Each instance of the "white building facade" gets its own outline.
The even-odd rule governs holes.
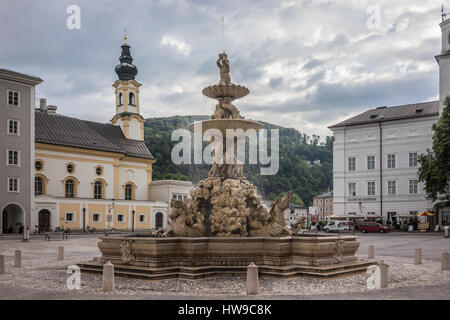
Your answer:
[[[417,160],[419,155],[432,146],[432,126],[438,119],[439,102],[421,104],[369,110],[366,114],[369,122],[356,124],[359,119],[331,127],[334,136],[333,161],[334,217],[341,217],[346,219],[369,218],[377,218],[383,222],[399,223],[424,211],[432,211],[433,203],[426,198],[422,183],[418,182],[417,172],[418,166]],[[393,120],[382,114],[393,114],[407,113],[412,114],[403,119]],[[376,114],[378,119],[374,121]]]
[[[333,151],[334,219],[374,219],[384,223],[404,223],[424,211],[433,211],[436,204],[426,198],[423,184],[418,181],[417,172],[418,168],[417,159],[423,153],[432,148],[433,126],[439,119],[439,114],[442,113],[444,100],[450,93],[450,20],[444,20],[440,25],[442,33],[442,53],[435,57],[439,65],[440,93],[439,101],[435,101],[394,107],[381,107],[367,111],[330,127],[333,132]],[[441,225],[443,220],[439,211],[435,223]]]

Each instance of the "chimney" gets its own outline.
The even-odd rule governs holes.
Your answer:
[[[46,100],[45,98],[41,98],[40,101],[40,110],[42,111],[46,111],[47,109]]]
[[[52,105],[48,105],[46,109],[47,109],[47,113],[50,114],[56,114],[57,106]]]

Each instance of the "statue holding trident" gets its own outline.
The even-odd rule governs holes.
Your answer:
[[[243,119],[238,109],[231,103],[233,99],[230,97],[218,97],[219,103],[216,107],[215,113],[212,115],[212,119],[227,119],[231,117],[233,119]],[[232,86],[230,75],[230,68],[229,61],[225,52],[219,54],[219,57],[216,63],[220,70],[220,81],[218,86]]]
[[[219,84],[222,85],[230,85],[231,83],[230,72],[230,68],[229,61],[227,57],[227,55],[224,51],[224,53],[219,54],[219,57],[216,63],[220,70],[220,80]]]

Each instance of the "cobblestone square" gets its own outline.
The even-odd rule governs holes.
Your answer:
[[[18,240],[0,240],[0,252],[6,256],[7,274],[0,275],[0,299],[178,299],[240,299],[244,298],[259,299],[424,299],[450,299],[450,271],[441,271],[440,256],[442,252],[449,249],[450,240],[445,238],[440,234],[411,234],[395,233],[393,234],[378,234],[360,235],[361,246],[357,254],[359,259],[366,259],[369,244],[375,245],[375,258],[389,264],[389,289],[367,290],[366,281],[369,275],[360,275],[330,280],[309,278],[284,279],[268,278],[264,277],[260,278],[260,291],[258,296],[248,297],[245,292],[245,279],[236,277],[200,280],[171,280],[145,281],[120,278],[116,278],[116,290],[112,293],[103,293],[101,276],[81,274],[81,289],[69,290],[66,284],[68,277],[67,266],[87,261],[99,255],[97,244],[98,240],[97,236],[74,236],[68,241],[45,241],[33,237],[29,243]],[[14,267],[14,252],[17,248],[23,251],[23,268]],[[423,261],[422,265],[414,265],[414,251],[415,247],[422,247]],[[65,246],[65,261],[57,261],[58,246]]]

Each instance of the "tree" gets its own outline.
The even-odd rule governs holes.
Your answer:
[[[291,201],[294,204],[303,207],[305,206],[303,202],[300,198],[296,193],[293,193]],[[278,196],[273,198],[274,201],[277,198],[283,198],[286,193],[287,192],[283,192],[278,195]]]
[[[445,106],[442,114],[438,122],[432,126],[434,130],[432,151],[428,149],[426,154],[421,155],[419,158],[420,167],[418,171],[419,180],[425,183],[425,189],[427,197],[435,201],[439,198],[446,201],[450,200],[450,106],[450,96],[447,96],[444,103]]]
[[[326,137],[325,142],[320,142],[319,136],[315,135],[311,137],[293,128],[287,128],[264,122],[260,122],[267,129],[279,129],[279,151],[280,159],[278,173],[274,175],[260,175],[261,164],[247,164],[244,168],[245,175],[251,183],[257,187],[262,197],[269,200],[275,200],[282,192],[292,191],[301,199],[305,206],[311,205],[314,195],[322,193],[332,187],[332,176],[333,160],[332,149],[333,143],[331,137]],[[173,130],[180,128],[187,128],[192,122],[210,119],[210,116],[174,116],[161,118],[150,118],[146,121],[144,134],[145,142],[157,160],[153,167],[153,180],[170,179],[182,180],[188,179],[196,183],[207,177],[210,166],[205,164],[191,165],[187,164],[175,165],[171,159],[171,151],[176,142],[170,141]],[[320,159],[320,165],[307,165],[307,161],[312,162]],[[248,151],[248,144],[245,149]],[[269,143],[269,153],[271,152]],[[171,174],[166,176],[167,172]]]

